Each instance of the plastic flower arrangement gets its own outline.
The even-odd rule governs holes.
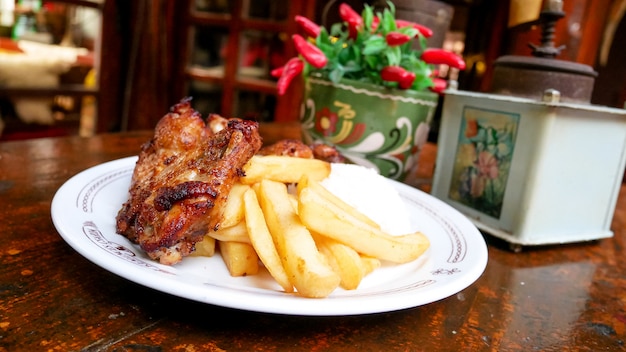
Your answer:
[[[395,6],[390,2],[383,12],[374,13],[373,7],[366,5],[360,15],[346,3],[342,3],[339,8],[339,14],[343,22],[333,24],[329,30],[302,16],[296,16],[295,21],[308,39],[297,33],[292,36],[293,43],[299,55],[291,59],[282,67],[273,70],[271,74],[278,79],[277,86],[279,95],[284,95],[293,79],[301,74],[324,78],[336,83],[343,78],[355,80],[394,89],[409,89],[419,91],[429,89],[435,92],[442,92],[447,85],[442,79],[433,77],[434,65],[444,64],[461,70],[465,69],[465,63],[461,57],[451,52],[436,48],[427,48],[426,39],[433,34],[432,30],[419,24],[395,18]],[[414,41],[418,41],[421,49],[417,50],[413,47]]]

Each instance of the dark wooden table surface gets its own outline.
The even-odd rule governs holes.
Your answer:
[[[440,301],[412,309],[373,315],[341,317],[306,317],[263,314],[211,306],[168,295],[133,283],[102,269],[81,256],[63,241],[53,226],[50,213],[51,200],[59,187],[73,175],[89,167],[108,161],[137,154],[139,146],[150,137],[150,131],[97,136],[89,139],[74,137],[0,143],[0,323],[0,351],[379,351],[586,351],[625,350],[626,336],[626,188],[622,189],[613,221],[614,238],[587,243],[529,249],[519,253],[510,252],[505,245],[487,236],[489,259],[485,272],[475,283],[459,293]],[[278,130],[266,127],[263,132],[268,140],[297,133],[294,129]]]

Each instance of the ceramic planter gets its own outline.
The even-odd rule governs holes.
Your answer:
[[[306,81],[304,101],[302,105],[301,120],[304,141],[308,143],[319,141],[334,146],[353,163],[376,169],[383,176],[398,180],[404,180],[409,171],[416,165],[420,149],[427,138],[429,129],[438,101],[438,95],[431,92],[421,92],[405,90],[392,90],[370,84],[349,80],[342,80],[337,85],[327,80],[310,77]]]

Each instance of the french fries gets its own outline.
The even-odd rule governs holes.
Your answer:
[[[299,293],[307,297],[324,297],[330,294],[339,284],[340,278],[325,261],[323,257],[319,252],[309,230],[303,225],[295,211],[289,197],[290,197],[285,184],[269,180],[263,180],[258,190],[261,208],[265,217],[277,251],[290,280]]]
[[[381,267],[381,263],[379,259],[377,258],[372,257],[363,255],[360,255],[362,264],[362,266],[364,270],[365,275],[369,274],[380,267]]]
[[[250,186],[239,183],[235,183],[230,191],[224,207],[223,215],[223,219],[220,225],[221,228],[226,228],[234,226],[242,222],[244,218],[243,199],[243,195]]]
[[[381,260],[397,263],[405,263],[419,258],[430,246],[428,238],[419,232],[398,236],[393,236],[383,231],[377,223],[329,191],[318,182],[330,175],[330,164],[324,161],[283,156],[253,156],[244,168],[245,176],[241,177],[229,194],[218,231],[210,231],[201,242],[196,245],[196,250],[208,256],[214,253],[217,241],[224,263],[232,276],[254,275],[263,266],[285,292],[313,298],[326,297],[338,287],[348,290],[356,290],[364,278],[381,266]],[[287,184],[297,184],[296,192],[288,192]]]
[[[315,192],[319,196],[323,197],[329,202],[340,208],[342,212],[346,212],[355,218],[373,227],[380,229],[380,225],[375,222],[367,216],[346,203],[329,191],[317,181],[311,180],[308,176],[304,176],[299,182],[297,188],[298,194],[304,189],[308,188]]]
[[[416,259],[429,248],[429,239],[420,232],[399,236],[392,236],[356,217],[343,209],[344,207],[332,202],[315,192],[310,186],[299,191],[299,215],[301,220],[309,229],[353,248],[360,253],[370,256],[397,263],[405,263]]]
[[[221,241],[219,245],[220,252],[225,263],[229,271],[230,275],[235,277],[239,276],[256,275],[258,272],[258,256],[254,248],[248,243]]]
[[[193,256],[204,256],[209,257],[214,255],[216,247],[216,242],[215,238],[205,235],[202,241],[197,242],[195,245],[195,251],[190,254]]]
[[[363,278],[366,274],[366,269],[359,254],[352,248],[329,238],[317,235],[316,240],[319,249],[327,258],[329,263],[333,269],[340,277],[340,283],[341,287],[348,290],[352,290],[357,288]]]
[[[221,228],[216,231],[209,231],[205,237],[209,236],[219,241],[230,242],[237,242],[250,244],[251,242],[248,234],[248,230],[244,221],[243,221],[232,227]]]
[[[321,160],[284,156],[264,156],[254,155],[244,167],[245,176],[241,177],[240,181],[245,184],[254,184],[266,179],[284,183],[296,183],[305,175],[314,180],[321,180],[327,177],[330,173],[330,163]]]
[[[250,188],[244,193],[243,204],[244,202],[246,225],[250,240],[260,259],[271,275],[284,290],[286,292],[293,292],[293,287],[283,266],[279,255],[274,244],[272,236],[269,230],[255,192]]]

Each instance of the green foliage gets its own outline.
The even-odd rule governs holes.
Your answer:
[[[372,83],[378,85],[393,88],[397,87],[398,83],[383,81],[380,76],[380,71],[387,66],[402,66],[405,70],[415,73],[416,77],[410,89],[417,90],[424,90],[434,85],[431,76],[432,67],[419,59],[422,51],[426,49],[426,38],[416,29],[410,26],[398,28],[395,17],[395,8],[392,3],[388,3],[388,7],[381,12],[374,13],[373,7],[366,5],[361,15],[364,24],[359,27],[356,38],[351,38],[347,23],[336,23],[331,26],[329,33],[325,28],[321,28],[320,35],[316,38],[315,45],[327,56],[328,62],[321,70],[306,65],[305,74],[314,74],[330,80],[336,83],[343,78]],[[386,39],[387,34],[393,32],[405,34],[413,38],[408,42],[402,45],[392,46],[388,45]]]

